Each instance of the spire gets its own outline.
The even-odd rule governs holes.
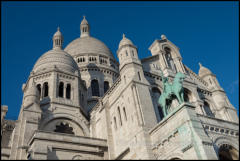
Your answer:
[[[201,69],[202,65],[199,61],[199,65]]]
[[[62,49],[63,39],[62,33],[60,31],[60,27],[58,27],[57,30],[58,31],[54,34],[53,39],[53,49]]]
[[[125,39],[125,34],[123,32],[123,39]]]
[[[89,37],[90,35],[90,27],[84,15],[83,18],[83,19],[80,25],[81,34],[80,37]]]

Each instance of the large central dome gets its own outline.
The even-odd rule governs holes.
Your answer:
[[[93,54],[95,53],[104,55],[108,57],[114,58],[113,55],[109,49],[104,43],[97,39],[90,36],[85,36],[87,37],[81,37],[74,40],[69,44],[67,46],[64,50],[65,51],[74,57],[74,56],[81,55],[89,54]]]
[[[81,33],[80,38],[78,38],[74,40],[69,44],[67,46],[64,50],[74,57],[77,56],[81,56],[91,54],[100,54],[114,59],[114,57],[110,50],[109,49],[104,43],[97,39],[90,36],[90,27],[84,15],[84,18],[81,23],[80,28]]]

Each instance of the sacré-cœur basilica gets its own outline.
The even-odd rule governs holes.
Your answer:
[[[22,87],[23,99],[18,120],[4,120],[8,107],[1,105],[1,159],[21,159],[46,160],[59,159],[76,160],[99,159],[109,160],[114,159],[152,159],[156,160],[173,159],[239,159],[239,122],[237,112],[229,100],[224,90],[219,83],[216,76],[210,70],[199,63],[200,67],[198,74],[195,73],[184,64],[178,47],[174,44],[164,35],[154,41],[149,48],[152,55],[140,60],[138,56],[138,49],[134,43],[124,35],[118,46],[117,55],[119,62],[114,58],[112,53],[105,44],[90,34],[90,26],[84,16],[80,26],[81,36],[74,40],[63,49],[63,36],[59,28],[53,36],[53,48],[42,55],[35,64],[28,78]],[[183,76],[178,76],[179,72]]]

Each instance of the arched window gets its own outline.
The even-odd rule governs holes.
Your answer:
[[[39,93],[40,99],[41,97],[41,84],[38,84],[37,87]]]
[[[214,117],[214,114],[213,114],[209,105],[205,100],[204,102],[204,110],[207,116]]]
[[[63,95],[64,83],[62,82],[60,82],[59,87],[58,95],[59,97],[63,97]]]
[[[158,122],[162,120],[161,119],[163,118],[162,110],[160,106],[158,104],[158,100],[161,94],[160,90],[158,88],[154,87],[152,89],[153,96],[152,94],[153,99],[152,97],[155,112],[157,119]]]
[[[86,81],[84,80],[82,80],[83,83],[86,88]]]
[[[189,98],[189,91],[188,90],[184,88],[184,100],[185,102],[189,102],[190,101]]]
[[[55,128],[54,132],[65,133],[70,134],[74,134],[72,126],[71,128],[68,123],[65,123],[61,122],[60,125],[56,125],[56,130]]]
[[[166,60],[169,67],[171,69],[176,73],[176,70],[175,65],[173,61],[170,48],[166,47],[164,49],[166,53]]]
[[[138,71],[138,75],[140,82],[141,80],[140,71],[139,73]]]
[[[121,117],[120,108],[119,107],[117,108],[119,117],[120,124],[122,127],[122,121]]]
[[[104,81],[104,93],[106,93],[106,92],[109,88],[109,82],[108,81]]]
[[[163,119],[164,116],[163,113],[162,109],[159,105],[158,107],[160,118],[160,120]]]
[[[128,53],[126,49],[126,56],[128,56]]]
[[[43,97],[47,97],[48,95],[48,83],[46,81],[43,85],[43,91],[44,93]]]
[[[171,160],[182,160],[180,158],[174,157],[174,158],[169,159]]]
[[[123,107],[124,117],[125,115],[125,119],[127,122],[127,117],[125,109],[125,107]]]
[[[117,128],[117,124],[116,117],[114,117],[114,126],[116,130]]]
[[[99,87],[98,80],[95,79],[91,81],[92,95],[93,96],[98,96],[99,97],[100,96],[99,91]]]
[[[67,84],[66,91],[66,98],[69,99],[71,98],[71,84]]]
[[[134,56],[134,51],[132,49],[132,56]]]

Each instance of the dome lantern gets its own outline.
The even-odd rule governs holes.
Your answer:
[[[58,26],[57,31],[54,35],[53,38],[53,49],[62,49],[63,39],[62,32],[61,34],[60,29]]]
[[[81,34],[80,37],[89,37],[90,35],[90,27],[84,15],[83,18],[83,19],[80,25]]]

